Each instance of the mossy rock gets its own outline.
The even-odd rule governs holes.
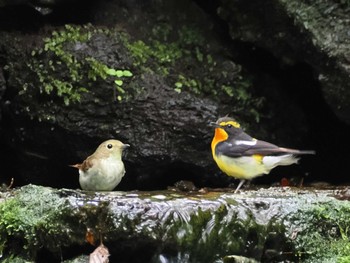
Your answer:
[[[347,200],[347,193],[342,190],[304,190],[288,188],[272,188],[255,191],[245,191],[240,194],[234,194],[229,190],[217,192],[192,192],[188,193],[173,191],[149,192],[117,192],[97,193],[63,189],[56,189],[32,185],[28,185],[10,192],[3,193],[0,205],[1,216],[0,221],[1,253],[5,259],[21,258],[30,261],[41,262],[44,255],[52,260],[72,260],[82,255],[86,256],[94,250],[94,246],[88,245],[87,233],[91,234],[97,247],[100,235],[111,253],[111,260],[142,262],[138,255],[143,251],[147,251],[142,259],[150,262],[163,258],[188,260],[185,262],[211,262],[231,259],[235,255],[262,262],[281,261],[293,261],[314,262],[318,260],[345,262],[350,250],[348,229],[350,217],[350,204]]]

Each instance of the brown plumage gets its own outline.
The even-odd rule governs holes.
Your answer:
[[[107,140],[99,145],[99,146],[93,154],[88,157],[81,163],[75,164],[70,166],[79,169],[79,181],[80,185],[83,190],[104,191],[109,191],[114,189],[120,182],[125,173],[125,169],[122,160],[122,153],[125,148],[129,147],[129,144],[124,144],[117,140]]]

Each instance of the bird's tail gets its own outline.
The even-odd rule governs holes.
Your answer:
[[[299,150],[299,153],[297,154],[312,154],[313,155],[317,153],[313,150]]]
[[[77,164],[73,165],[68,165],[71,167],[79,169],[81,168],[81,164]]]
[[[286,148],[280,147],[279,149],[286,153],[299,155],[308,154],[315,154],[317,153],[313,150],[299,150]]]

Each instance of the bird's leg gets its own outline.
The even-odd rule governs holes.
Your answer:
[[[241,180],[240,181],[240,182],[237,187],[234,193],[237,193],[238,191],[244,183],[246,181],[243,179]]]

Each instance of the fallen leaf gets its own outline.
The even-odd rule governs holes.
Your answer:
[[[109,254],[109,252],[107,247],[102,244],[98,247],[90,254],[89,259],[89,263],[109,263],[109,258],[108,260]]]
[[[85,236],[85,240],[90,244],[94,246],[95,246],[95,239],[94,234],[91,228],[87,228]]]

